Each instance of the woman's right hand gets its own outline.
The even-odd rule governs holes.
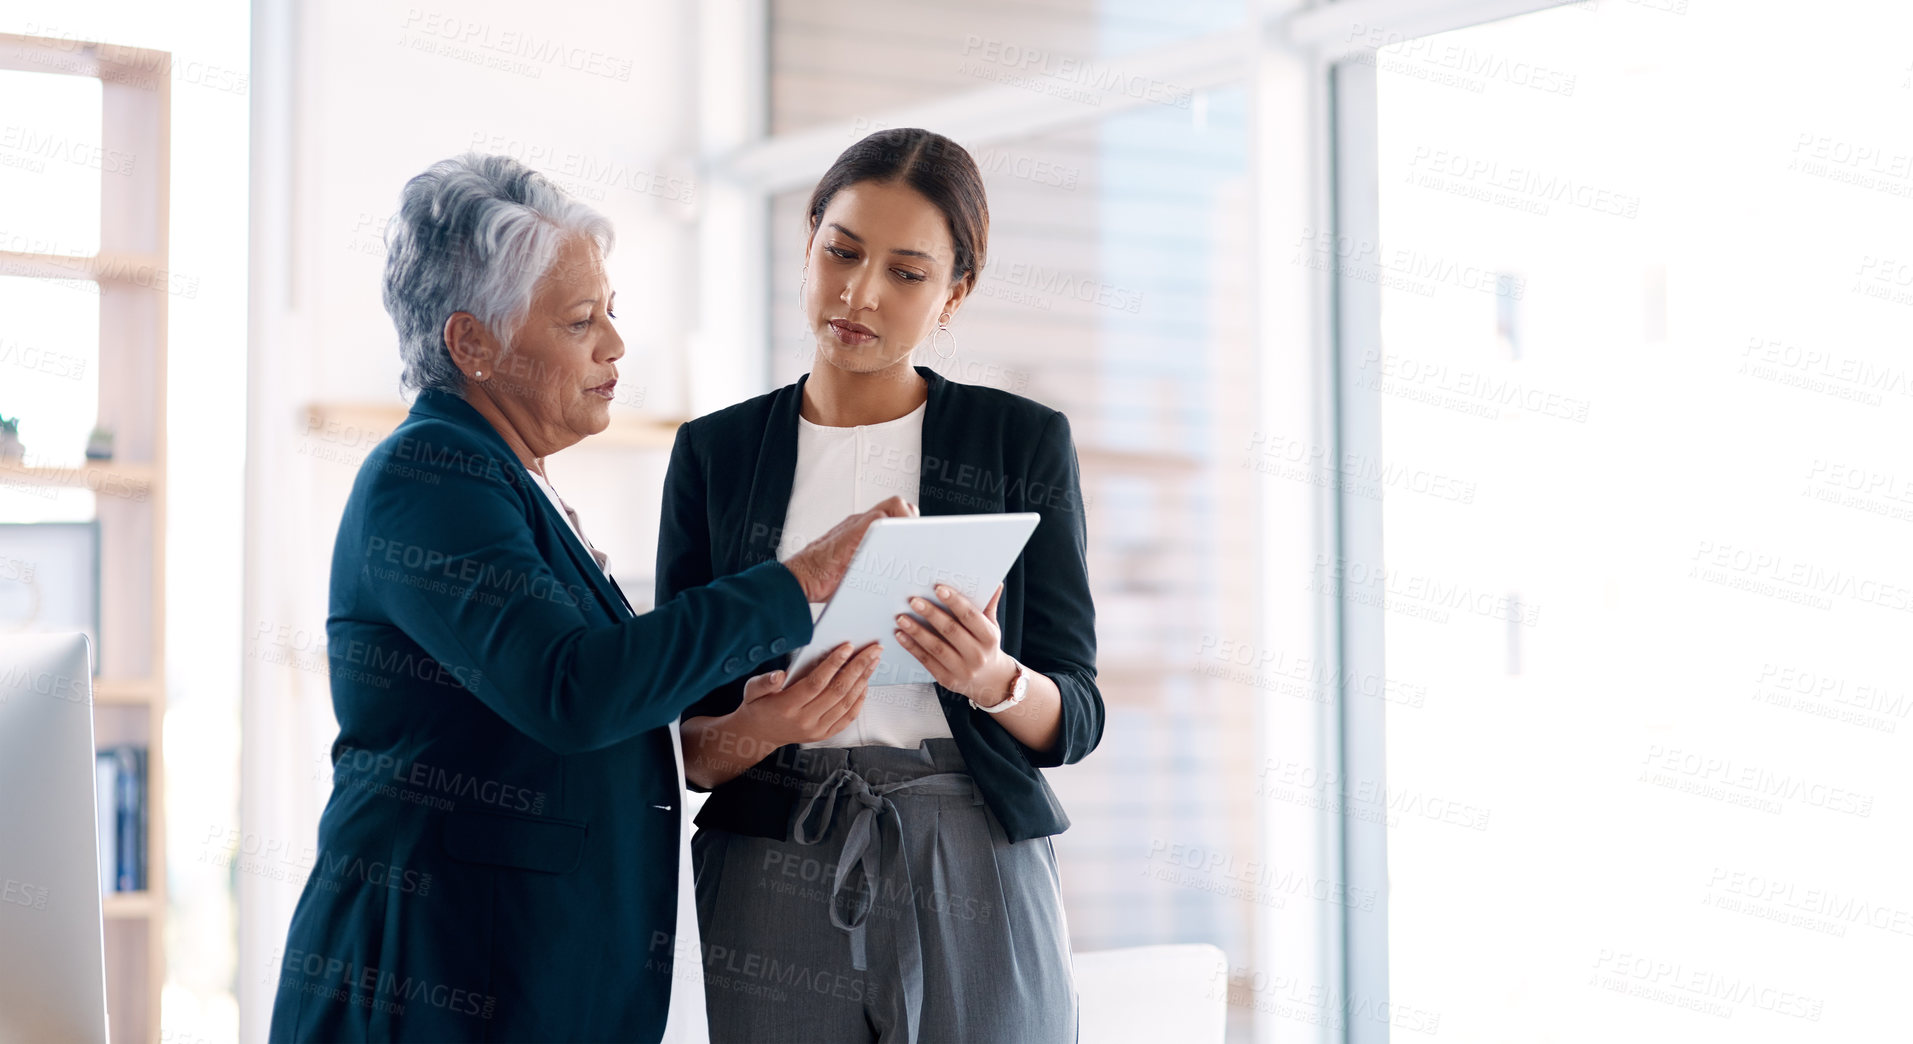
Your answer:
[[[746,682],[740,707],[733,715],[761,740],[769,740],[771,747],[824,740],[838,732],[861,711],[868,689],[868,682],[880,660],[881,646],[873,641],[853,656],[851,644],[845,641],[795,680],[788,680],[784,670],[754,676]]]
[[[865,511],[849,516],[825,534],[786,559],[783,563],[799,581],[808,602],[816,603],[827,602],[836,591],[869,525],[878,519],[886,517],[912,517],[918,514],[916,507],[899,496],[892,496]]]

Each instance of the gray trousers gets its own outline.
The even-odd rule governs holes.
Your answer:
[[[785,839],[766,839],[701,828],[691,841],[712,1044],[740,1042],[1065,1044],[1077,1040],[1077,1001],[1053,847],[1047,837],[1011,843],[977,791],[952,740],[930,738],[914,750],[889,747],[815,748],[804,751],[805,790]]]

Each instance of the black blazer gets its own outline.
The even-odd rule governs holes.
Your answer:
[[[426,390],[401,425],[366,457],[347,502],[333,552],[326,648],[339,735],[333,750],[333,786],[319,825],[317,850],[278,962],[271,1040],[296,1040],[658,1040],[664,1030],[673,966],[681,810],[669,724],[691,700],[746,671],[750,649],[795,647],[810,639],[811,624],[801,585],[782,565],[744,571],[636,617],[493,427],[460,397]]]
[[[1078,762],[1100,743],[1106,711],[1096,682],[1094,612],[1086,569],[1086,523],[1076,455],[1066,415],[1019,395],[948,381],[931,369],[916,367],[928,384],[918,505],[923,515],[1035,511],[1043,518],[1007,578],[998,609],[1002,648],[1029,668],[1053,679],[1062,694],[1059,748],[1045,753],[1029,748],[962,696],[935,686],[951,732],[990,808],[1012,841],[1060,833],[1070,822],[1038,768]],[[789,504],[796,465],[799,413],[806,376],[796,383],[687,423],[678,432],[665,482],[655,594],[660,604],[686,590],[774,559]],[[744,774],[717,787],[696,818],[696,825],[756,836],[783,837],[802,784],[797,744],[781,747]],[[713,690],[683,713],[685,718],[728,714],[741,704],[743,678]],[[788,665],[784,654],[758,663],[746,676]]]

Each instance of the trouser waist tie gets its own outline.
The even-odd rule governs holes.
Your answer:
[[[963,773],[938,773],[904,781],[874,786],[855,770],[843,766],[826,777],[801,808],[792,826],[792,841],[806,845],[818,844],[828,835],[839,795],[853,800],[859,805],[847,832],[829,896],[831,923],[850,936],[852,966],[859,971],[868,971],[867,919],[876,899],[886,848],[893,854],[887,861],[902,878],[902,922],[896,932],[899,981],[904,992],[909,1041],[916,1041],[922,994],[922,955],[916,915],[916,898],[907,859],[902,857],[901,816],[889,794],[907,790],[926,796],[969,796],[977,803],[983,801],[970,776]],[[860,902],[847,920],[839,908],[854,867],[861,874],[853,889]]]

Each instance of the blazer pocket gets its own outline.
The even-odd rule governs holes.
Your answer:
[[[487,811],[457,810],[447,813],[442,842],[447,855],[456,860],[554,874],[568,873],[581,863],[588,830],[583,821],[545,817],[523,817]]]

